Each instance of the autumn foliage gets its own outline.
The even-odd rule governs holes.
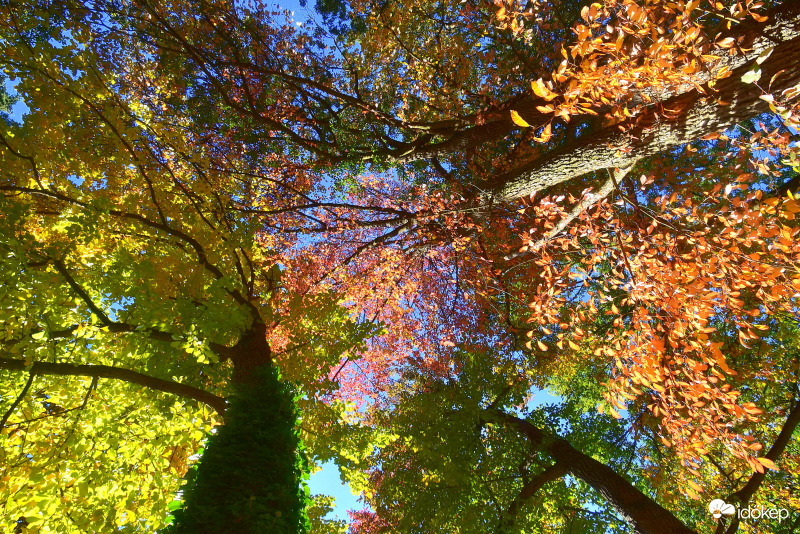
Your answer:
[[[793,3],[742,1],[475,2],[429,1],[323,3],[321,11],[338,20],[335,35],[300,24],[262,2],[101,0],[21,9],[17,4],[0,7],[4,72],[28,110],[1,121],[0,312],[4,321],[0,487],[8,530],[27,532],[156,531],[177,517],[173,530],[214,522],[216,530],[343,532],[344,525],[323,519],[327,499],[306,497],[302,477],[306,455],[314,465],[333,459],[368,507],[351,515],[350,532],[606,532],[608,528],[646,532],[735,532],[739,519],[712,521],[703,507],[713,497],[794,507],[800,414],[797,337],[799,172],[800,14]],[[265,428],[279,428],[280,461],[261,445]],[[236,456],[239,491],[230,491],[226,460]],[[766,534],[772,526],[759,523],[741,527]],[[549,406],[535,402],[545,390],[555,396]],[[194,481],[175,499],[185,473]],[[209,456],[191,456],[209,442]]]

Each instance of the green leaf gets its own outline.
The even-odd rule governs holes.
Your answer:
[[[754,68],[745,73],[741,79],[743,83],[752,84],[760,80],[761,76],[761,69],[755,66]]]

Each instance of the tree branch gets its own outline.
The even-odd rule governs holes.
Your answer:
[[[59,260],[53,259],[52,262],[56,269],[62,276],[70,287],[84,302],[91,311],[91,312],[95,314],[105,326],[111,326],[115,322],[111,320],[105,312],[96,305],[89,294],[76,281],[69,272],[63,262]]]
[[[504,256],[504,260],[510,260],[523,255],[537,251],[554,239],[560,234],[577,218],[586,210],[603,200],[617,187],[617,183],[620,181],[629,173],[636,161],[632,161],[629,166],[623,169],[608,169],[610,177],[596,192],[592,191],[583,196],[581,199],[566,216],[559,221],[556,226],[536,241],[528,245],[527,249]]]
[[[617,126],[609,126],[590,136],[564,146],[508,172],[492,178],[485,186],[498,198],[510,200],[529,196],[548,187],[562,183],[597,169],[617,167],[626,168],[637,159],[645,158],[670,148],[694,141],[711,132],[725,130],[769,110],[768,104],[759,98],[763,93],[759,85],[743,83],[740,78],[752,67],[750,60],[707,91],[713,98],[695,89],[676,96],[644,111],[636,119],[636,124],[626,132],[620,132]],[[800,49],[800,38],[794,25],[789,30],[779,32],[774,39],[779,42],[768,59],[761,64],[762,80],[772,80],[769,91],[776,95],[800,82],[800,68],[796,67]],[[665,117],[663,110],[672,111],[674,118]],[[797,19],[796,8],[791,8],[793,16]]]
[[[506,511],[505,516],[501,521],[500,530],[501,533],[508,531],[513,527],[520,508],[529,500],[533,497],[535,493],[547,483],[560,478],[564,476],[567,471],[564,466],[556,462],[524,484],[519,493],[511,503]]]
[[[4,428],[9,418],[21,401],[27,394],[33,382],[35,375],[34,373],[30,373],[26,382],[21,392],[0,420],[0,432]]]
[[[182,231],[167,225],[149,219],[139,214],[126,212],[110,208],[107,213],[118,218],[136,221],[150,228],[163,232],[184,242],[194,251],[198,264],[211,274],[215,279],[220,280],[225,277],[224,273],[213,263],[208,258],[204,248],[199,241]],[[13,186],[0,186],[0,191],[11,191],[44,196],[79,206],[86,209],[94,209],[91,205],[56,191],[12,185]],[[256,306],[236,289],[225,288],[225,290],[235,301],[249,310],[254,321],[261,321],[260,312]]]
[[[63,262],[55,259],[51,259],[56,269],[64,278],[73,291],[82,299],[91,312],[98,316],[101,322],[110,332],[121,333],[137,333],[136,326],[126,323],[111,320],[108,316],[92,299],[88,293],[74,278],[69,272]],[[175,341],[172,333],[146,327],[143,332],[152,339],[169,342]],[[224,359],[230,358],[233,353],[233,349],[219,343],[209,342],[209,348]],[[50,338],[65,337],[73,332],[75,327],[57,332],[50,332]]]
[[[0,357],[0,370],[29,371],[31,375],[80,376],[114,379],[119,380],[190,399],[203,403],[214,409],[220,416],[224,416],[226,405],[225,399],[193,386],[157,378],[127,369],[104,365],[94,365],[84,364],[80,365],[64,363],[34,362],[31,367],[26,367],[25,361]]]
[[[602,495],[633,528],[635,533],[646,534],[696,534],[670,512],[648,497],[621,475],[608,466],[577,450],[565,439],[540,429],[528,421],[496,409],[484,411],[509,427],[513,428],[528,439],[529,444],[533,450],[544,452],[550,456],[570,474],[580,479]]]
[[[776,463],[786,448],[791,440],[793,434],[800,422],[800,400],[797,400],[791,410],[778,436],[770,449],[764,457]],[[763,473],[755,472],[744,486],[729,496],[730,500],[738,500],[739,505],[743,506],[747,505],[755,493],[760,488],[766,477],[766,469]],[[728,534],[733,534],[738,530],[739,522],[737,515],[734,515],[731,523],[725,532]],[[724,528],[724,524],[720,522],[716,532],[721,533]]]
[[[562,232],[577,218],[587,209],[593,206],[608,196],[614,189],[614,181],[610,177],[596,192],[592,191],[583,196],[576,206],[549,232],[530,246],[529,251],[534,252],[556,237]],[[624,176],[630,170],[630,167],[621,171],[619,175]]]

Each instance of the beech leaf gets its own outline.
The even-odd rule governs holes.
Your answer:
[[[756,459],[760,463],[765,467],[769,469],[777,471],[778,469],[773,461],[767,458],[763,457],[760,457]]]
[[[741,78],[742,82],[748,84],[752,84],[760,80],[762,72],[760,68],[754,68],[745,73]]]
[[[521,127],[530,127],[530,124],[525,121],[519,114],[519,113],[513,110],[511,110],[511,117],[513,122],[517,125]]]

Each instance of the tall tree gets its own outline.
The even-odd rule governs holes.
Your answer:
[[[214,100],[193,111],[215,119],[216,133],[182,112],[199,97],[196,86],[181,85],[180,71],[157,59],[122,13],[101,12],[89,5],[56,3],[27,10],[16,4],[2,6],[3,66],[29,110],[20,124],[6,122],[0,135],[2,166],[2,272],[3,356],[2,471],[3,529],[10,531],[156,531],[167,519],[166,503],[173,500],[190,458],[205,442],[202,462],[193,471],[169,532],[300,532],[307,529],[305,475],[309,467],[302,450],[295,403],[299,394],[312,400],[331,386],[323,378],[344,350],[356,351],[369,330],[353,322],[332,293],[291,294],[280,284],[279,254],[292,246],[292,234],[271,235],[270,226],[291,226],[304,217],[316,179],[306,168],[281,153],[280,142],[252,148],[237,134],[244,127],[235,115],[214,114]],[[282,376],[275,358],[314,365]],[[279,323],[288,342],[275,352],[268,337]]]
[[[20,355],[2,361],[17,377],[4,421],[19,428],[4,435],[18,460],[9,469],[9,502],[25,523],[62,502],[76,502],[55,520],[62,529],[86,529],[98,524],[146,531],[158,527],[165,494],[144,486],[124,495],[110,478],[117,469],[87,464],[62,475],[56,460],[82,424],[68,414],[103,413],[92,397],[111,377],[226,408],[226,424],[210,440],[174,525],[176,531],[302,529],[301,472],[290,390],[277,371],[302,387],[300,428],[318,459],[336,456],[347,477],[363,489],[375,512],[358,515],[353,531],[604,530],[613,523],[644,532],[687,532],[711,525],[692,502],[706,486],[724,487],[741,504],[791,492],[792,475],[767,476],[765,469],[793,462],[797,395],[777,371],[796,381],[796,354],[790,341],[797,283],[796,205],[789,168],[797,163],[797,5],[698,3],[494,4],[446,2],[350,3],[351,24],[340,33],[345,50],[336,55],[258,3],[98,1],[27,11],[4,7],[4,60],[32,114],[4,134],[4,251],[9,348]],[[85,395],[62,408],[74,385],[33,389],[43,375],[92,377]],[[566,399],[559,409],[526,411],[526,395],[547,386]],[[79,472],[106,481],[95,496],[116,512],[93,515]],[[202,432],[170,456],[182,472]],[[748,135],[716,133],[750,119]],[[113,444],[99,438],[82,450],[115,451]],[[147,460],[136,457],[127,472],[143,470]],[[391,171],[375,177],[362,172],[366,166]],[[137,524],[141,509],[156,515]]]

